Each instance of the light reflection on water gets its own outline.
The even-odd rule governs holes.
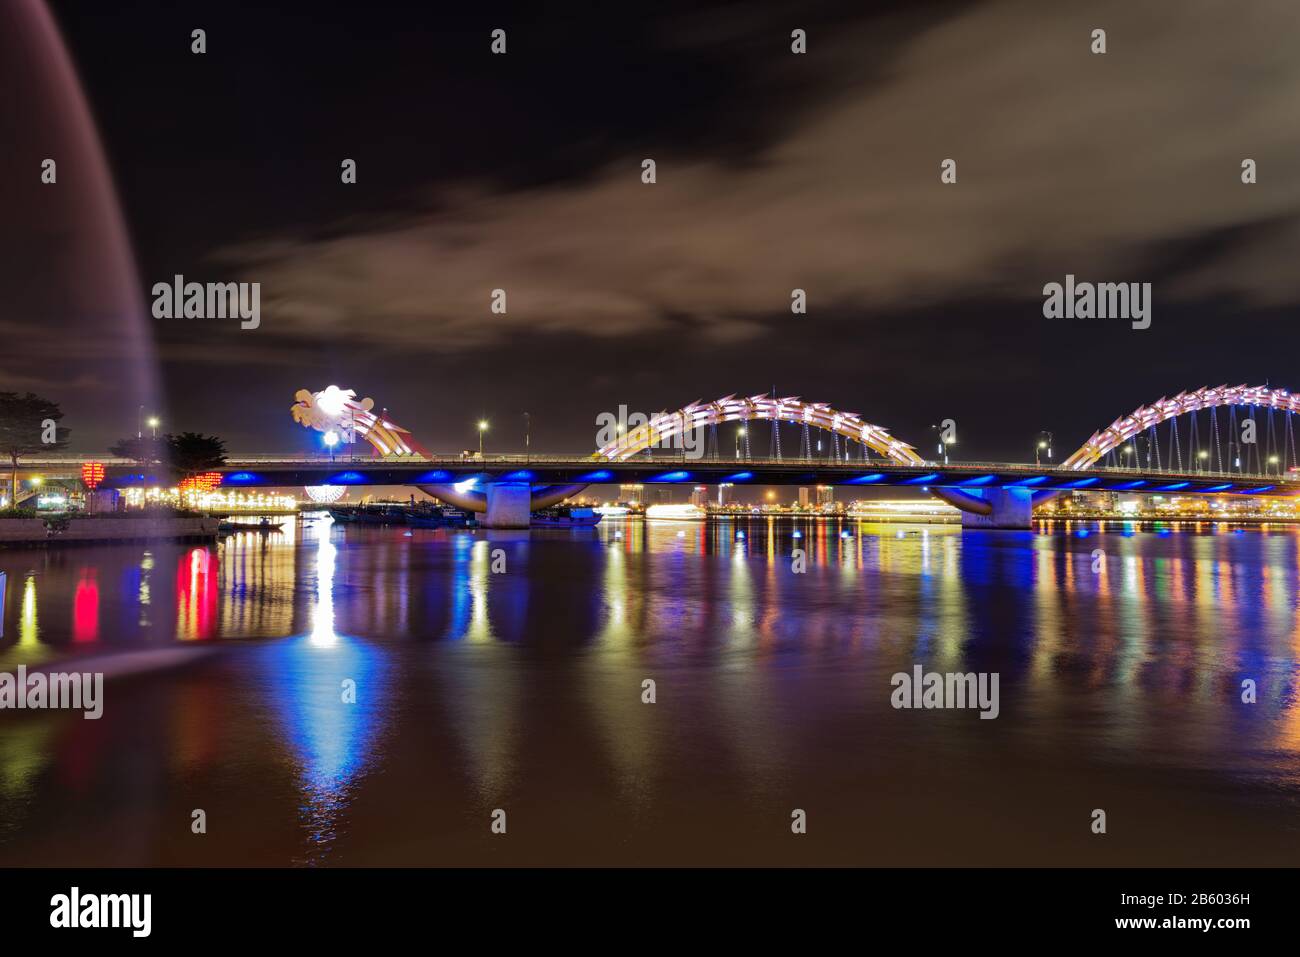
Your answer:
[[[315,864],[335,838],[341,812],[346,807],[352,789],[371,761],[387,707],[389,673],[384,656],[374,647],[335,631],[334,597],[337,547],[330,539],[331,522],[327,519],[317,524],[314,533],[314,602],[310,611],[311,633],[258,646],[255,668],[280,727],[280,736],[293,751],[302,781],[304,823],[312,849],[301,861]]]
[[[820,795],[826,816],[871,813],[902,818],[933,836],[933,863],[1033,861],[1036,844],[1014,845],[987,813],[1024,805],[1017,819],[1074,861],[1093,862],[1096,847],[1054,833],[1053,802],[1094,786],[1153,819],[1129,850],[1139,859],[1183,860],[1170,828],[1234,820],[1221,842],[1245,862],[1300,849],[1295,829],[1276,835],[1300,802],[1300,712],[1296,699],[1300,535],[1289,529],[1155,532],[1117,524],[964,535],[959,528],[759,519],[709,523],[614,522],[594,530],[521,533],[344,528],[323,520],[287,524],[280,534],[240,534],[215,547],[157,545],[0,553],[8,579],[0,670],[79,653],[204,642],[223,650],[212,663],[117,683],[101,723],[50,715],[0,716],[0,860],[26,861],[61,826],[69,863],[478,863],[478,817],[503,804],[548,820],[545,836],[516,844],[520,862],[618,861],[619,840],[586,836],[594,815],[637,846],[643,859],[708,863],[781,861],[788,851],[756,841],[745,828],[792,801]],[[888,706],[889,676],[918,662],[935,671],[998,671],[1003,717],[973,724],[965,714],[893,712]],[[87,839],[144,808],[168,817],[172,801],[219,813],[222,800],[248,840],[195,846],[181,827],[137,845],[77,840],[76,807],[92,801],[104,809],[79,823]],[[863,838],[826,846],[816,861],[889,864],[907,845],[859,826]],[[397,820],[413,814],[444,817],[436,843],[405,840]],[[1258,704],[1240,703],[1240,682],[1257,681]],[[640,702],[645,677],[660,688],[654,709]],[[805,571],[793,570],[793,549],[804,551]],[[128,756],[139,776],[114,772]],[[1178,805],[1159,822],[1161,801]]]

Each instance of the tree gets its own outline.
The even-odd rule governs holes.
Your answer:
[[[168,462],[175,471],[186,477],[190,477],[219,468],[226,463],[226,450],[223,441],[218,437],[192,432],[184,432],[177,435],[168,434],[165,438]]]
[[[167,450],[165,439],[161,440],[153,437],[134,437],[120,440],[108,449],[109,453],[115,457],[129,459],[143,465],[159,464],[165,460]]]
[[[8,458],[12,469],[10,499],[11,507],[17,505],[18,483],[18,470],[21,457],[66,447],[70,431],[57,425],[63,414],[58,404],[31,393],[0,392],[0,453]]]

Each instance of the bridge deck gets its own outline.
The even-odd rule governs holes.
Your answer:
[[[1300,495],[1300,480],[1293,476],[1264,476],[1235,473],[1180,472],[1101,468],[1074,470],[1009,463],[968,463],[904,465],[881,461],[836,462],[825,459],[742,460],[733,458],[685,460],[679,456],[640,457],[622,462],[598,461],[589,457],[500,455],[477,458],[448,457],[423,460],[298,458],[242,457],[221,469],[224,487],[286,487],[310,485],[414,485],[514,481],[536,484],[716,484],[940,487],[973,490],[983,487],[1026,487],[1037,491],[1100,490],[1146,493]],[[155,484],[166,479],[155,470],[120,462],[109,462],[105,485],[116,488]],[[41,462],[24,463],[24,470],[40,468]]]

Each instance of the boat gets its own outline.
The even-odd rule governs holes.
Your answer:
[[[694,504],[657,504],[649,506],[646,510],[646,519],[655,519],[683,521],[704,521],[707,517],[707,512]]]
[[[550,527],[593,527],[603,518],[593,508],[573,506],[554,506],[554,507],[538,510],[531,513],[530,522],[531,526]]]
[[[385,503],[381,504],[331,507],[329,511],[335,522],[346,524],[373,525],[405,524],[406,517],[403,506]]]
[[[246,531],[264,533],[282,530],[282,523],[272,523],[268,518],[263,518],[259,523],[235,522],[224,520],[218,524],[218,534],[232,534]]]
[[[333,507],[328,510],[335,522],[344,524],[367,525],[399,525],[417,528],[462,528],[470,525],[470,517],[459,509],[426,503],[411,505],[400,503],[379,503],[368,505]]]
[[[463,528],[468,526],[471,520],[470,516],[466,513],[456,509],[446,508],[438,509],[418,508],[407,515],[406,524],[413,528]]]
[[[448,522],[439,517],[410,516],[405,523],[409,528],[443,528],[448,527]]]

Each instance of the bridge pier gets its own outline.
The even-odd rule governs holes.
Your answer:
[[[480,522],[484,527],[498,529],[529,529],[532,500],[532,489],[528,483],[498,483],[489,484],[486,488],[486,511]]]
[[[510,528],[525,529],[529,527],[531,511],[555,505],[587,488],[585,484],[553,485],[534,487],[527,481],[485,482],[482,490],[442,484],[418,484],[418,488],[441,501],[480,515],[479,524],[489,528]]]
[[[990,487],[973,489],[931,488],[932,494],[962,510],[962,528],[1001,529],[1029,530],[1032,526],[1033,489],[1019,488]]]

